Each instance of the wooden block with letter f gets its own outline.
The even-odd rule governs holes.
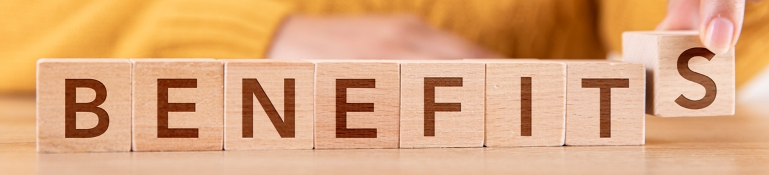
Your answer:
[[[223,62],[211,59],[131,59],[134,67],[133,74],[133,151],[184,151],[207,150],[223,150]]]
[[[686,117],[731,115],[735,114],[735,56],[734,47],[724,54],[716,54],[705,48],[700,40],[699,34],[695,31],[679,31],[677,32],[627,32],[623,34],[623,57],[625,62],[642,63],[646,65],[647,77],[647,113],[663,117]]]
[[[88,152],[125,152],[131,150],[131,63],[126,59],[40,59],[37,63],[37,101],[36,115],[37,123],[37,151],[44,153]]]
[[[566,138],[565,145],[643,145],[645,141],[645,117],[644,108],[645,76],[643,64],[606,61],[568,61],[567,63]]]
[[[312,149],[313,145],[314,71],[314,63],[302,61],[252,60],[224,60],[225,70],[225,150],[281,149]]]
[[[399,108],[400,72],[397,62],[379,61],[316,61],[315,92],[315,149],[353,148],[398,148],[399,130]]]
[[[485,147],[538,146],[563,146],[565,137],[566,65],[563,63],[533,60],[486,60],[486,72]]]
[[[401,66],[401,135],[400,148],[452,147],[482,147],[484,138],[484,109],[485,67],[484,63],[467,61],[402,61]]]

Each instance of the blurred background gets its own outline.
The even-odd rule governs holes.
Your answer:
[[[621,55],[621,33],[625,31],[655,30],[672,8],[667,0],[413,0],[138,0],[114,0],[106,1],[88,0],[66,1],[42,0],[3,0],[0,14],[6,17],[0,25],[0,94],[34,94],[35,80],[35,62],[39,58],[195,58],[354,59],[453,59],[487,57],[519,58],[600,59]],[[736,46],[738,99],[769,99],[769,59],[764,56],[769,54],[769,5],[766,1],[747,1],[744,8],[745,14],[741,37]]]

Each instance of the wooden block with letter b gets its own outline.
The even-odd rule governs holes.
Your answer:
[[[314,63],[302,61],[258,60],[223,60],[225,65],[225,150],[281,149],[312,149],[313,145],[314,71]]]
[[[625,62],[642,63],[646,65],[647,77],[647,113],[663,117],[709,116],[734,115],[735,109],[735,53],[733,48],[723,54],[716,54],[705,48],[700,40],[699,34],[695,31],[680,31],[678,32],[627,32],[623,34],[623,55]]]
[[[133,151],[183,151],[206,150],[222,150],[223,144],[223,62],[211,59],[131,59],[134,67],[133,74]]]
[[[315,149],[351,148],[398,148],[399,130],[399,107],[400,73],[397,62],[380,61],[317,61],[316,65],[315,102]]]
[[[485,146],[490,147],[535,146],[560,146],[564,145],[565,133],[566,69],[565,63],[531,60],[488,60],[486,64],[486,73]]]
[[[401,65],[401,135],[400,148],[450,147],[482,147],[484,138],[484,109],[485,67],[484,63],[467,61],[403,61]]]
[[[131,63],[126,59],[40,59],[37,63],[37,109],[36,113],[37,123],[37,151],[44,153],[88,152],[122,152],[131,151]]]
[[[645,115],[644,110],[645,76],[643,64],[606,61],[567,61],[566,140],[564,145],[643,145],[645,141]]]

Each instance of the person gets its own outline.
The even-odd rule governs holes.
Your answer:
[[[762,1],[728,0],[568,0],[520,0],[498,1],[428,0],[241,0],[216,1],[200,0],[94,1],[38,1],[5,0],[0,11],[6,18],[0,26],[0,82],[0,93],[33,92],[35,85],[35,61],[39,58],[162,58],[171,57],[204,58],[337,59],[450,59],[473,58],[606,58],[608,53],[621,52],[621,35],[623,31],[647,30],[699,30],[703,44],[715,53],[722,53],[736,45],[738,87],[769,64],[767,44],[769,40],[769,3]]]

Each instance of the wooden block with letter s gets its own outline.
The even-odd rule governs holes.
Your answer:
[[[646,65],[647,77],[647,113],[663,117],[685,117],[735,115],[735,53],[734,48],[723,54],[716,54],[705,48],[700,40],[699,34],[695,31],[679,31],[677,32],[624,32],[623,37],[623,60],[627,62],[642,63]]]
[[[134,65],[133,78],[133,151],[183,151],[222,150],[223,146],[223,62],[212,59],[131,59]]]
[[[37,63],[37,92],[36,97],[37,109],[36,113],[37,125],[37,151],[43,153],[92,152],[125,152],[131,150],[131,63],[126,59],[40,59]]]
[[[538,146],[563,146],[565,137],[566,65],[563,63],[538,60],[508,59],[500,59],[496,60],[478,60],[486,63],[486,72],[485,147]]]
[[[635,63],[627,63],[611,61],[566,61],[567,66],[566,135],[565,145],[645,145],[645,119],[644,106],[645,80],[644,65]]]
[[[401,61],[401,123],[400,127],[401,133],[400,148],[451,147],[482,147],[484,138],[484,113],[485,63],[466,61]]]
[[[398,148],[399,132],[400,70],[397,63],[389,61],[372,61],[344,60],[340,61],[316,61],[315,100],[315,149],[354,148]]]
[[[304,61],[293,61],[242,59],[224,60],[225,69],[225,150],[281,149],[313,149],[313,144],[314,72],[315,67],[313,63]]]

